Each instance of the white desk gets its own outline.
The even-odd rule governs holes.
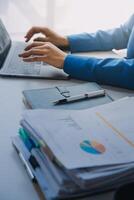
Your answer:
[[[70,85],[79,83],[82,81],[75,80],[63,81],[45,80],[29,79],[31,80],[26,79],[8,78],[0,78],[0,199],[3,200],[38,200],[39,198],[23,166],[11,144],[11,137],[17,134],[18,129],[22,111],[24,110],[24,106],[22,100],[22,90],[26,89],[41,88],[48,87],[56,85],[65,84]],[[134,91],[125,90],[117,88],[114,88],[106,86],[108,92],[115,100],[124,96],[134,96]],[[88,198],[90,200],[112,200],[113,193],[108,193],[99,195]],[[110,52],[106,53],[101,53],[101,58],[105,54],[110,56],[111,54]],[[93,55],[98,56],[98,53]]]

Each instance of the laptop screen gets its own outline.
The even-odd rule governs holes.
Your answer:
[[[9,50],[11,45],[11,41],[10,37],[3,24],[1,20],[0,21],[0,68],[2,67],[3,63],[4,62]]]

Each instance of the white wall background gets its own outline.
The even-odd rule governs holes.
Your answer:
[[[0,16],[8,27],[8,31],[13,34],[19,33],[21,34],[25,32],[33,25],[37,25],[48,26],[62,33],[66,33],[67,34],[72,33],[76,33],[86,31],[94,32],[98,29],[106,29],[111,28],[117,26],[127,20],[130,15],[134,12],[134,0],[75,0],[0,0]]]
[[[64,25],[65,29],[69,27],[76,32],[78,32],[84,30],[90,31],[94,31],[100,28],[100,29],[104,29],[111,28],[118,25],[128,19],[129,16],[133,13],[134,13],[134,0],[67,0],[60,0],[60,2],[62,2],[64,8],[64,3],[66,3],[66,9],[67,7],[64,17]],[[60,20],[60,12],[58,17],[58,21],[62,20],[62,16]]]

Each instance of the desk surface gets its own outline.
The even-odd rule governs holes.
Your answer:
[[[22,100],[22,90],[27,89],[41,88],[53,86],[57,85],[66,84],[70,85],[79,83],[82,81],[73,80],[65,81],[43,80],[32,79],[28,80],[29,79],[5,78],[0,78],[0,160],[0,199],[3,200],[18,200],[16,199],[22,200],[26,199],[27,200],[38,200],[40,199],[33,186],[22,164],[12,146],[11,141],[11,137],[17,134],[18,129],[22,111],[25,109]],[[134,96],[134,92],[126,90],[104,86],[107,90],[110,95],[115,99],[117,99],[126,96]],[[112,200],[113,193],[102,194],[97,196],[93,196],[88,199],[91,200]],[[109,52],[107,55],[112,56]],[[98,56],[98,54],[95,55]]]

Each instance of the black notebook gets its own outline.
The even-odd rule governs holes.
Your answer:
[[[58,100],[70,97],[92,92],[102,90],[102,88],[97,84],[93,82],[89,82],[91,83],[84,83],[72,86],[59,86],[41,89],[24,90],[23,92],[24,98],[24,102],[29,108],[34,109],[75,109],[73,110],[85,109],[99,105],[100,105],[111,102],[113,100],[109,95],[105,93],[105,95],[94,98],[88,98],[81,100],[76,101],[62,104],[55,105],[54,102]]]

